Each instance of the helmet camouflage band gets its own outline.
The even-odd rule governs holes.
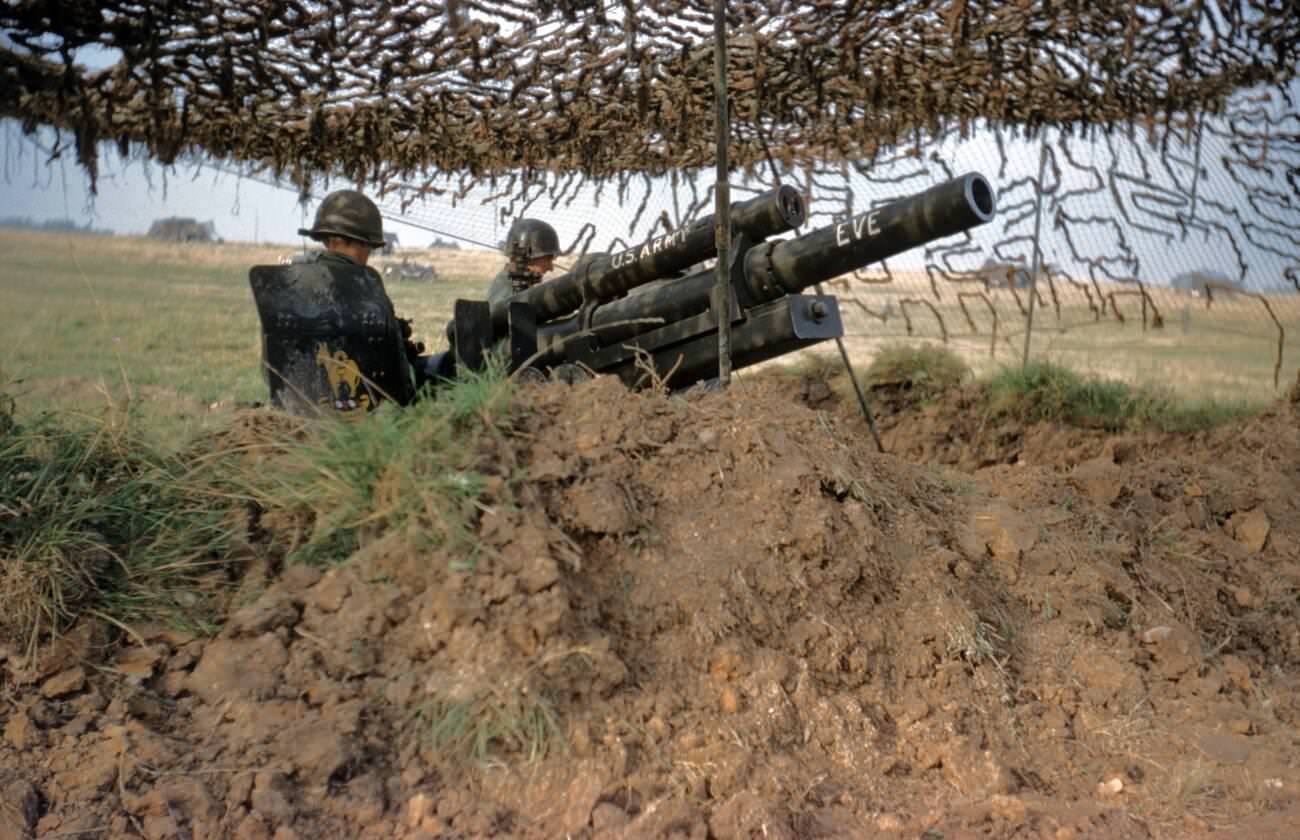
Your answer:
[[[300,228],[298,233],[318,241],[323,241],[332,236],[336,236],[359,241],[377,249],[385,245],[380,212],[374,202],[357,190],[339,190],[326,196],[319,205],[312,228]]]
[[[527,259],[531,260],[548,256],[558,256],[561,252],[558,235],[553,227],[541,220],[526,218],[520,218],[511,226],[505,245],[505,250],[508,255],[514,255],[517,248],[522,248]]]

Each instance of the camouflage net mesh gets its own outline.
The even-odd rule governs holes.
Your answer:
[[[456,171],[476,180],[514,171],[543,170],[596,181],[627,172],[657,173],[707,164],[714,156],[711,0],[335,3],[254,0],[15,1],[0,7],[0,115],[64,130],[93,180],[101,140],[167,163],[193,152],[249,164],[304,185],[322,174],[378,185]],[[728,3],[733,134],[730,154],[736,165],[870,159],[882,148],[982,122],[1028,130],[1133,124],[1166,129],[1186,114],[1219,111],[1234,89],[1281,84],[1295,76],[1300,7],[1289,0],[1213,0],[1181,3],[1122,0],[917,0],[913,2],[768,0]],[[103,60],[99,69],[87,67],[85,47]]]

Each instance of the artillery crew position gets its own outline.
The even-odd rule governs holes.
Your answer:
[[[496,278],[486,301],[458,300],[447,330],[451,350],[431,356],[415,356],[380,286],[281,275],[286,267],[255,267],[250,275],[258,301],[270,366],[273,346],[287,359],[299,359],[322,343],[333,353],[336,346],[357,361],[370,390],[406,402],[424,383],[454,377],[458,371],[479,369],[493,349],[503,353],[512,372],[525,365],[544,371],[573,366],[615,375],[634,388],[652,377],[672,388],[683,388],[717,375],[717,323],[711,304],[716,272],[690,269],[717,256],[712,215],[617,254],[586,254],[566,273],[539,283],[560,250],[551,226],[536,220],[519,220],[506,246],[511,264]],[[735,258],[731,266],[732,367],[736,370],[843,335],[836,297],[803,292],[826,280],[986,223],[995,215],[994,190],[983,176],[973,172],[826,227],[787,239],[772,238],[801,226],[807,216],[801,193],[786,185],[730,207]],[[326,372],[298,365],[282,376],[281,392],[326,393],[331,386]]]
[[[408,403],[416,391],[409,364],[409,324],[398,318],[379,273],[367,264],[372,252],[385,246],[381,214],[374,202],[356,190],[340,190],[327,195],[319,205],[312,228],[299,229],[299,233],[323,244],[325,249],[286,265],[253,267],[249,276],[262,325],[262,359],[273,405],[302,415],[330,409],[345,414],[372,409],[386,398]]]
[[[547,274],[554,269],[555,261],[561,252],[558,234],[552,226],[545,221],[529,218],[520,218],[512,225],[506,239],[504,250],[508,258],[508,264],[494,277],[487,294],[488,303],[504,301],[513,295],[537,284]]]

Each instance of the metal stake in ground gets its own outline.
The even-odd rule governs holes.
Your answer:
[[[862,413],[866,421],[878,451],[883,454],[885,451],[868,401],[857,377],[846,350],[842,337],[837,336],[835,340],[845,369],[853,386]],[[820,283],[814,285],[815,292],[819,295],[824,294]]]
[[[1022,368],[1028,366],[1034,321],[1035,305],[1038,294],[1037,282],[1041,267],[1042,255],[1040,239],[1044,190],[1044,181],[1047,160],[1048,148],[1045,136],[1041,146],[1039,172],[1036,184],[1037,191],[1033,240],[1033,251],[1030,281],[1029,302],[1022,358]],[[1015,283],[1014,276],[1008,278],[1008,282]]]

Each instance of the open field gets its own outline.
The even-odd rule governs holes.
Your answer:
[[[5,376],[23,380],[17,391],[26,401],[94,411],[127,405],[182,429],[203,425],[211,409],[265,398],[259,370],[259,327],[246,276],[249,266],[274,262],[297,247],[224,243],[163,243],[140,238],[83,236],[0,229],[0,248],[10,257],[0,265],[0,348]],[[1152,293],[1166,323],[1162,329],[1144,329],[1136,299],[1122,301],[1123,324],[1109,314],[1098,321],[1082,299],[1062,294],[1060,312],[1049,306],[1037,312],[1032,353],[1078,370],[1140,383],[1169,385],[1190,396],[1265,402],[1279,395],[1273,384],[1278,332],[1257,299],[1216,300],[1212,307],[1183,293],[1161,290]],[[849,351],[864,364],[885,341],[914,340],[941,341],[946,329],[950,345],[980,374],[1021,359],[1024,324],[1019,302],[1009,290],[989,291],[984,302],[941,287],[942,298],[933,308],[913,301],[932,299],[924,275],[901,275],[889,286],[842,282],[833,291],[843,296]],[[440,276],[436,282],[390,280],[387,285],[400,315],[413,319],[417,336],[432,350],[444,347],[443,328],[456,298],[479,295],[502,262],[495,253],[467,250],[410,251],[375,261],[379,269],[404,257],[436,267]],[[1300,298],[1280,295],[1271,302],[1286,331],[1280,385],[1285,390],[1300,362]],[[993,311],[997,311],[997,342],[993,342]]]
[[[187,428],[203,422],[203,414],[214,406],[265,399],[265,387],[259,371],[259,325],[247,278],[249,266],[272,263],[297,249],[292,246],[260,246],[232,243],[163,243],[140,238],[80,236],[0,229],[0,249],[9,256],[0,266],[0,353],[4,376],[23,380],[16,390],[27,402],[93,411],[131,403],[147,418],[164,418]],[[448,250],[437,252],[405,252],[414,260],[433,263],[442,275],[438,283],[390,282],[387,286],[400,314],[415,319],[416,332],[433,349],[443,344],[441,331],[456,298],[475,295],[499,267],[497,256],[480,252]]]
[[[1300,294],[1260,296],[1216,294],[1212,301],[1180,290],[1148,287],[1151,304],[1144,324],[1141,304],[1132,287],[1102,286],[1102,296],[1115,296],[1100,313],[1078,288],[1058,283],[1056,303],[1045,292],[1035,313],[1030,358],[1058,363],[1082,373],[1139,384],[1167,386],[1187,397],[1264,402],[1277,398],[1293,382],[1300,363]],[[937,302],[928,279],[920,273],[896,273],[896,283],[885,285],[842,280],[830,285],[841,298],[848,344],[854,356],[870,356],[882,343],[923,340],[948,346],[962,356],[978,376],[1023,359],[1029,292],[940,283]],[[1279,366],[1279,336],[1283,339]]]
[[[257,322],[245,273],[292,250],[0,233],[10,259],[0,277],[5,374],[24,380],[0,389],[0,837],[459,837],[612,840],[623,837],[1072,837],[1078,840],[1210,840],[1230,828],[1245,837],[1282,840],[1300,831],[1300,502],[1300,391],[1257,414],[1184,411],[1041,365],[1005,370],[987,387],[962,385],[965,366],[949,354],[899,349],[893,375],[872,379],[883,453],[867,434],[841,369],[806,358],[774,375],[744,373],[728,391],[629,391],[612,378],[536,387],[481,373],[400,411],[388,406],[359,423],[317,423],[233,403],[262,399]],[[389,284],[398,307],[434,347],[453,299],[481,291],[498,258],[452,251],[430,255],[443,280]],[[1129,326],[1067,329],[1068,340],[1108,336],[1085,356],[1156,354],[1153,334]],[[139,422],[64,424],[66,416],[31,417],[37,406],[139,408]],[[1192,343],[1165,348],[1191,373],[1232,351]],[[964,342],[971,360],[988,351],[976,329]],[[865,363],[878,338],[853,338]],[[887,367],[892,352],[872,355],[872,375]],[[202,429],[175,451],[164,443]]]

